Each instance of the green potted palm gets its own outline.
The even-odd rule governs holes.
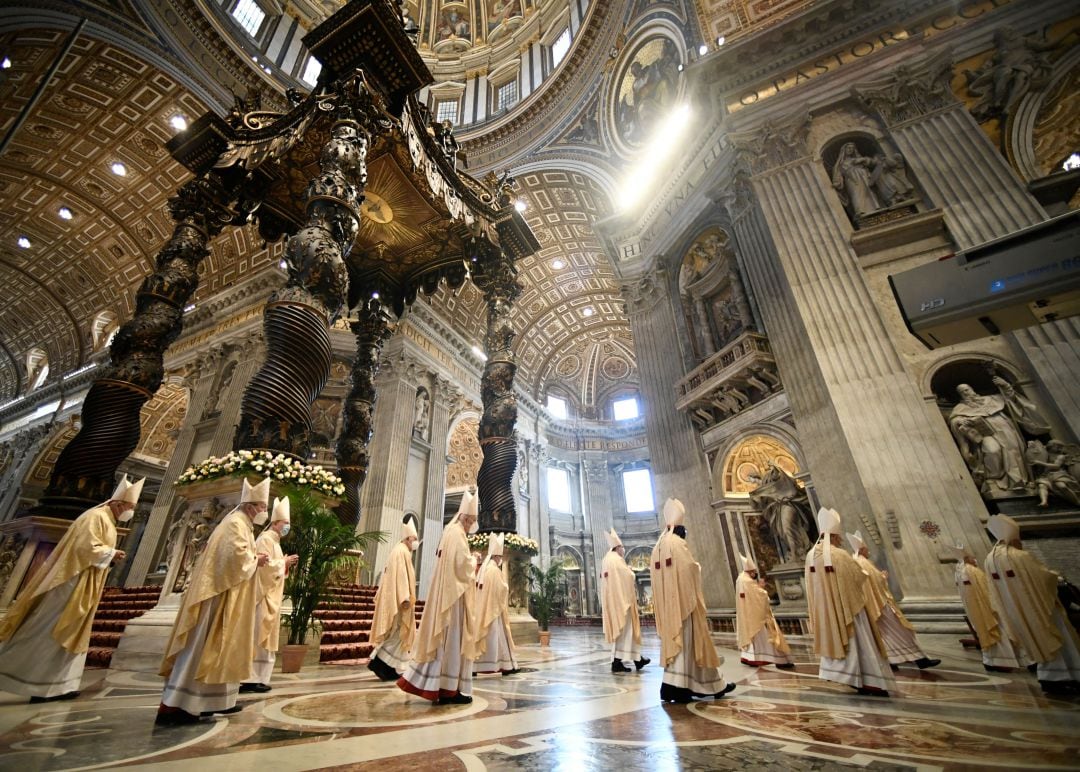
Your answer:
[[[305,488],[291,487],[285,490],[290,499],[291,513],[291,527],[287,536],[281,541],[284,554],[296,554],[299,559],[286,578],[284,591],[291,604],[291,609],[285,617],[288,627],[288,643],[282,647],[282,672],[297,672],[307,652],[309,632],[319,634],[320,628],[315,612],[321,600],[326,596],[328,587],[337,569],[352,558],[350,552],[384,540],[386,536],[383,532],[356,533],[353,527],[341,523],[337,516],[322,503],[322,499]]]
[[[539,634],[541,646],[547,646],[550,641],[549,624],[557,609],[561,607],[565,596],[565,570],[562,560],[553,560],[545,570],[535,564],[530,564],[528,569],[529,585],[529,596],[532,614],[536,618],[540,630]]]

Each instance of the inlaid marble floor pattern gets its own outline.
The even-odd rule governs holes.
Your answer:
[[[985,673],[976,652],[962,650],[955,636],[921,636],[930,656],[943,658],[942,666],[927,672],[904,666],[897,674],[899,693],[892,699],[859,697],[850,689],[818,680],[815,660],[805,645],[795,644],[796,671],[742,667],[731,636],[718,636],[725,676],[739,687],[724,700],[665,706],[659,702],[660,669],[652,664],[639,673],[613,674],[599,628],[555,628],[550,649],[519,646],[523,672],[509,677],[485,676],[474,679],[474,703],[463,706],[435,706],[376,680],[364,667],[319,666],[295,675],[275,674],[272,693],[241,696],[242,712],[182,727],[155,727],[153,722],[161,687],[160,677],[114,671],[87,670],[80,699],[32,706],[22,698],[0,691],[0,770],[22,771],[127,768],[205,772],[212,770],[440,770],[719,770],[1080,769],[1080,701],[1044,697],[1031,673]],[[645,655],[658,660],[658,641],[647,629]]]

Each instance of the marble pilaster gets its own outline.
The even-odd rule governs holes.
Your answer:
[[[585,518],[591,532],[593,549],[592,581],[591,586],[593,596],[590,600],[599,612],[600,585],[602,573],[601,565],[608,548],[606,534],[613,526],[611,483],[612,478],[605,454],[591,454],[585,453],[582,464],[585,484],[585,494],[583,504]],[[589,570],[589,566],[583,566],[583,570]]]
[[[421,535],[422,540],[418,581],[418,597],[425,597],[434,569],[437,548],[443,531],[447,457],[446,451],[449,439],[450,408],[460,397],[460,392],[446,379],[436,376],[432,395],[431,450],[427,465],[425,502]]]
[[[670,277],[661,265],[632,283],[623,286],[641,381],[641,395],[656,501],[659,509],[668,496],[679,498],[686,506],[686,523],[692,548],[703,566],[703,583],[706,604],[710,609],[733,606],[733,589],[713,554],[723,542],[720,525],[711,508],[710,477],[706,458],[690,419],[675,408],[672,385],[682,374],[677,360],[671,357],[671,343],[677,336],[676,312],[672,302]]]
[[[936,530],[940,544],[962,541],[977,550],[988,543],[978,516],[986,510],[942,421],[925,404],[892,341],[850,244],[852,230],[822,166],[811,159],[805,141],[810,118],[797,114],[783,126],[763,126],[751,137],[741,137],[736,142],[753,175],[752,184],[760,209],[760,220],[753,204],[744,207],[735,230],[749,242],[741,245],[788,394],[810,471],[823,502],[846,515],[846,527],[858,527],[858,514],[872,512],[880,532],[892,534],[888,542],[879,545],[897,589],[911,602],[956,603],[951,568],[941,563],[940,548],[925,534]]]

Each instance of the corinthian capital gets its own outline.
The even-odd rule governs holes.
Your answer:
[[[753,174],[759,174],[803,158],[809,154],[806,140],[811,121],[809,110],[803,109],[777,120],[767,120],[755,129],[731,135],[731,140],[741,162],[745,164]]]
[[[886,78],[856,85],[852,90],[866,110],[878,114],[887,125],[892,126],[916,119],[934,111],[959,104],[949,87],[953,71],[953,55],[951,50],[945,50],[914,65],[902,64],[894,68]]]

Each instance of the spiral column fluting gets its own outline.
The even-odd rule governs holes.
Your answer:
[[[305,194],[308,223],[289,239],[286,249],[289,279],[286,286],[272,294],[265,309],[264,332],[267,345],[267,359],[249,383],[242,399],[240,420],[234,440],[234,449],[268,449],[306,459],[310,456],[311,417],[310,408],[324,386],[331,368],[329,325],[347,299],[348,277],[344,262],[359,227],[359,207],[366,179],[366,158],[369,135],[355,119],[349,102],[338,105],[336,119],[320,155],[320,172],[310,180]]]
[[[358,524],[360,515],[360,489],[366,477],[369,463],[368,450],[373,428],[373,419],[376,396],[375,378],[379,372],[381,349],[391,332],[390,317],[377,296],[370,292],[361,292],[361,301],[354,310],[358,316],[350,324],[356,340],[356,352],[352,367],[352,387],[344,402],[342,428],[336,449],[340,475],[346,488],[346,502],[337,509],[338,518],[345,524]]]
[[[169,202],[170,212],[176,223],[172,236],[155,260],[155,271],[145,278],[137,293],[135,315],[119,329],[110,347],[111,364],[103,376],[93,384],[82,406],[80,431],[60,454],[38,511],[73,518],[93,504],[106,499],[112,492],[116,470],[139,443],[141,406],[157,391],[164,377],[163,353],[182,331],[184,309],[198,286],[198,266],[209,253],[207,243],[232,217],[222,203],[225,193],[214,178],[203,177],[187,182]]]
[[[485,339],[485,352],[487,359],[481,381],[482,413],[478,437],[484,458],[476,479],[480,505],[479,527],[482,532],[516,532],[516,499],[512,481],[517,463],[517,443],[515,433],[517,407],[513,389],[516,361],[512,346],[515,336],[511,316],[514,302],[522,291],[512,259],[501,251],[497,245],[478,237],[467,244],[473,266],[473,281],[484,294],[488,312]]]

